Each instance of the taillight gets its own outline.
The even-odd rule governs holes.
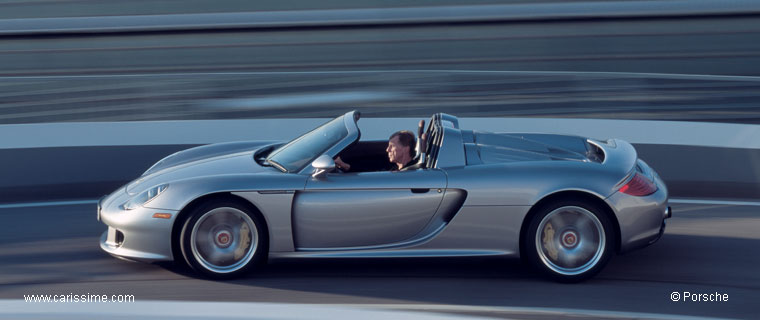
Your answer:
[[[640,173],[636,173],[631,180],[619,189],[620,192],[635,196],[646,196],[652,194],[658,190],[657,186],[650,180],[641,174]]]

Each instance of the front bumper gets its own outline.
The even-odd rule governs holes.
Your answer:
[[[123,188],[111,195],[99,201],[97,219],[107,225],[108,229],[101,235],[100,242],[101,249],[114,256],[125,259],[149,262],[173,260],[171,244],[171,237],[172,227],[178,211],[159,209],[153,209],[141,207],[131,210],[124,210],[118,207],[129,199]],[[157,213],[167,213],[171,215],[170,219],[152,217]]]

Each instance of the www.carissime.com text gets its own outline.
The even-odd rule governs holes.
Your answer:
[[[75,294],[71,293],[69,294],[60,294],[48,295],[42,294],[28,295],[24,295],[25,302],[34,303],[113,303],[128,303],[135,302],[135,295],[118,295],[96,294]]]

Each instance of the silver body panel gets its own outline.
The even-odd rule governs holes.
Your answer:
[[[621,252],[625,252],[646,246],[650,244],[661,236],[661,229],[664,225],[663,220],[668,217],[668,193],[666,185],[658,175],[646,165],[643,161],[639,161],[640,165],[649,170],[655,183],[658,187],[657,191],[649,196],[641,197],[632,197],[622,193],[616,192],[605,200],[611,209],[614,210],[620,227],[620,236]]]
[[[465,153],[463,146],[462,134],[460,130],[448,127],[443,127],[444,134],[441,143],[441,150],[445,150],[445,152],[440,152],[435,163],[436,168],[452,168],[465,166],[466,162]]]
[[[270,227],[270,252],[291,252],[295,249],[293,237],[291,214],[294,192],[288,191],[251,191],[249,192],[237,192],[231,193],[257,205],[259,212],[265,212],[264,217],[267,223]]]
[[[615,139],[603,142],[572,136],[510,133],[485,133],[460,129],[455,117],[442,116],[440,147],[433,168],[396,172],[327,173],[314,178],[310,164],[297,172],[284,172],[254,159],[257,154],[281,145],[270,142],[243,142],[196,147],[170,155],[146,171],[142,176],[104,198],[99,205],[98,218],[108,226],[101,239],[101,249],[121,258],[149,261],[173,260],[172,244],[173,228],[190,203],[205,196],[221,194],[233,196],[245,201],[263,216],[269,235],[269,257],[386,257],[490,255],[519,256],[521,226],[534,206],[543,199],[562,192],[584,192],[609,206],[619,227],[620,252],[647,245],[659,237],[668,200],[667,188],[657,174],[638,159],[635,149],[627,142]],[[658,185],[658,191],[648,196],[635,197],[617,191],[638,166]],[[323,153],[333,157],[359,140],[358,117],[353,111],[343,116],[348,135]],[[121,206],[144,191],[163,184],[169,185],[160,195],[133,210],[125,210]],[[604,158],[598,161],[588,154],[597,149]],[[157,213],[171,214],[169,219],[152,217]]]
[[[339,174],[331,174],[319,179],[308,179],[305,190],[297,192],[293,207],[293,218],[297,248],[308,250],[324,248],[344,248],[382,245],[405,241],[420,233],[431,220],[436,213],[443,197],[443,190],[446,186],[446,176],[441,170],[418,170],[398,172],[374,172]]]

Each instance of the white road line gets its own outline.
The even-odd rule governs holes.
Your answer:
[[[437,320],[488,319],[492,318],[440,313],[398,310],[378,308],[360,308],[347,305],[299,304],[281,303],[231,302],[175,301],[140,301],[125,303],[64,303],[26,302],[22,300],[0,300],[0,318],[11,317],[21,319],[46,319],[51,317],[57,319],[73,319],[134,318],[167,319],[173,320],[186,318],[199,319],[272,319],[276,320],[307,319],[333,320],[338,319],[364,319]]]
[[[261,319],[402,319],[490,319],[508,317],[512,315],[524,317],[525,315],[548,316],[561,319],[587,317],[618,319],[676,319],[699,320],[715,318],[668,314],[562,308],[545,308],[424,304],[307,304],[285,303],[235,302],[169,301],[140,301],[129,303],[33,303],[20,300],[0,300],[0,316],[7,315],[41,316],[53,314],[64,319],[80,319],[86,313],[85,319],[98,319],[106,316],[141,317],[148,316],[155,319],[176,319],[180,317],[211,317],[219,319],[238,319],[242,318]],[[463,312],[479,313],[479,316],[458,314]]]
[[[0,209],[21,208],[34,207],[57,206],[77,205],[90,204],[97,204],[98,200],[75,200],[71,201],[58,201],[40,202],[18,203],[4,204],[0,204]]]
[[[518,314],[522,315],[527,314],[549,316],[560,318],[570,318],[585,317],[589,316],[602,318],[639,319],[685,319],[689,320],[706,319],[717,319],[713,318],[679,315],[634,312],[612,311],[566,308],[519,307],[480,306],[458,305],[413,304],[383,304],[379,305],[365,304],[348,304],[342,305],[338,304],[331,306],[389,310],[399,310],[443,312],[463,312],[486,313],[495,313]]]
[[[345,91],[343,92],[334,92],[307,94],[282,95],[274,97],[244,98],[209,99],[196,103],[199,107],[212,110],[254,110],[283,109],[294,106],[314,106],[343,103],[346,104],[356,104],[389,100],[396,99],[404,96],[405,94],[401,92],[363,91]]]
[[[268,119],[108,122],[19,124],[0,125],[0,137],[15,137],[0,140],[0,149],[93,146],[163,145],[176,144],[201,144],[248,140],[289,140],[316,127],[330,119],[313,118],[309,119]],[[760,125],[698,122],[588,119],[512,118],[460,118],[460,128],[496,132],[535,133],[551,133],[577,135],[598,139],[619,138],[632,143],[750,149],[760,149]],[[364,140],[385,139],[395,130],[416,128],[416,123],[422,118],[364,118],[359,123]]]
[[[744,206],[760,206],[760,201],[735,201],[713,200],[689,199],[670,199],[668,203],[685,204],[694,204],[717,205],[723,205]]]

